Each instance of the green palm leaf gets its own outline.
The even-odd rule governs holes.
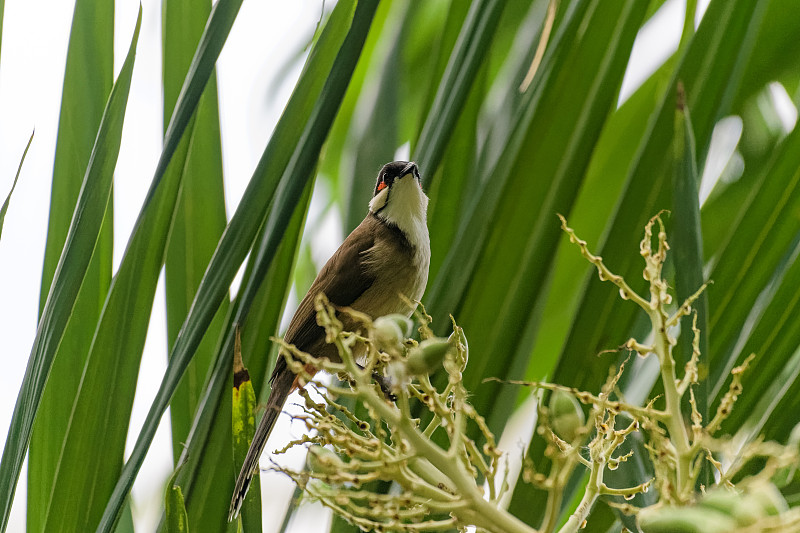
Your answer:
[[[203,274],[226,224],[222,171],[222,160],[215,73],[210,79],[197,104],[196,116],[191,129],[191,143],[183,158],[174,157],[168,172],[182,173],[181,187],[165,259],[168,343],[172,345],[188,312]],[[211,3],[184,2],[173,0],[164,3],[163,33],[164,113],[166,129],[211,8]],[[202,394],[205,378],[213,360],[214,351],[228,306],[224,302],[208,330],[173,397],[170,406],[172,429],[173,455],[176,462],[187,440],[195,410]]]
[[[40,296],[40,312],[44,306],[63,247],[83,182],[83,176],[88,163],[112,84],[114,2],[76,2],[67,59],[51,192],[50,213]],[[55,497],[51,489],[59,477],[72,475],[69,466],[62,471],[62,444],[69,429],[72,404],[78,390],[92,337],[111,279],[111,266],[113,242],[113,202],[109,201],[100,235],[69,321],[66,326],[37,415],[29,451],[27,528],[30,532],[47,530],[46,517]],[[94,72],[95,76],[85,79],[85,72]]]
[[[5,529],[21,465],[30,440],[33,423],[55,355],[74,307],[78,293],[85,276],[100,233],[111,192],[111,181],[119,150],[124,113],[129,90],[139,26],[138,20],[130,50],[116,83],[109,96],[86,173],[70,228],[40,320],[22,387],[15,408],[0,467],[0,490],[3,512],[0,521],[0,531]]]

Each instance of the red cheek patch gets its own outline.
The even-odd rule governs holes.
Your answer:
[[[387,186],[386,182],[380,182],[377,187],[377,190],[380,191],[386,188]]]

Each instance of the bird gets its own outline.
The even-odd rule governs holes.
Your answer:
[[[323,267],[295,312],[284,336],[284,341],[313,356],[337,362],[341,360],[334,345],[326,343],[324,329],[316,322],[315,299],[322,292],[335,307],[348,307],[374,318],[389,314],[400,313],[410,317],[414,310],[410,302],[419,302],[426,287],[430,262],[430,242],[427,220],[428,197],[424,193],[417,163],[405,161],[395,161],[385,164],[380,170],[366,217],[348,236]],[[229,522],[237,516],[258,466],[260,455],[288,396],[298,385],[297,378],[283,357],[279,357],[270,379],[271,390],[266,407],[236,481],[228,516]],[[339,316],[345,328],[352,329],[356,325],[346,316]]]

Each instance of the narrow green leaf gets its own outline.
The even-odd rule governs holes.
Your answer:
[[[114,2],[109,0],[97,2],[82,0],[75,3],[74,12],[67,55],[52,182],[47,240],[45,248],[40,297],[40,315],[43,309],[62,252],[103,114],[113,84],[113,42]],[[45,515],[52,502],[52,487],[60,470],[59,463],[62,442],[67,429],[72,400],[77,392],[92,336],[111,280],[113,237],[113,200],[110,200],[94,251],[53,361],[52,368],[37,413],[29,448],[28,471],[27,529],[32,532],[44,531]],[[58,475],[70,476],[68,471]]]
[[[800,381],[794,373],[793,381],[789,386],[784,388],[781,401],[771,410],[775,414],[782,414],[782,416],[774,416],[770,418],[769,423],[764,426],[763,433],[765,439],[770,440],[786,441],[788,436],[792,435],[794,429],[798,423],[796,417],[790,416],[786,416],[786,413],[796,413],[800,407]],[[799,361],[798,354],[796,351],[792,358],[786,360],[787,364],[785,368],[785,377],[791,377],[790,370],[797,370]],[[768,389],[768,392],[773,392],[775,384]]]
[[[233,366],[232,413],[232,426],[234,467],[243,463],[253,439],[255,428],[256,395],[248,372],[242,361],[241,340],[240,332],[237,327],[235,335]],[[244,531],[256,533],[261,531],[262,520],[261,511],[261,499],[260,480],[257,473],[243,503],[239,519]]]
[[[748,74],[744,75],[736,99],[736,107],[740,107],[742,102],[763,88],[766,83],[775,80],[782,80],[788,75],[796,75],[800,62],[800,45],[798,21],[796,17],[787,17],[786,13],[796,13],[800,8],[800,0],[773,0],[768,3],[764,17],[762,28],[755,41],[755,50],[748,60],[746,69]]]
[[[356,125],[361,123],[363,101],[362,91],[368,87],[373,77],[372,71],[377,69],[382,60],[383,44],[386,39],[385,30],[389,23],[390,17],[398,9],[399,3],[393,2],[381,2],[373,20],[373,25],[362,52],[362,57],[354,73],[323,152],[320,160],[319,175],[330,180],[333,199],[344,205],[350,193],[352,179],[358,178],[347,167],[348,156],[357,149],[353,145],[360,141],[354,139],[354,132],[359,130]],[[346,206],[344,211],[349,211],[351,206]]]
[[[480,0],[472,4],[448,64],[417,143],[413,150],[416,160],[425,173],[424,184],[429,185],[440,163],[458,117],[466,101],[477,72],[487,55],[502,12],[506,4],[505,0]]]
[[[0,210],[0,236],[2,233],[2,229],[4,222],[4,218],[6,214],[10,201],[12,195],[16,186],[25,158],[32,142],[34,135],[33,131],[24,150],[11,188]],[[2,15],[1,11],[0,15]]]
[[[766,167],[754,186],[753,193],[738,214],[738,219],[733,222],[729,238],[723,245],[709,277],[715,281],[709,292],[711,345],[711,398],[719,398],[724,392],[723,384],[727,380],[729,371],[735,364],[737,354],[732,353],[742,331],[747,331],[746,322],[758,297],[776,273],[776,269],[781,268],[782,259],[793,246],[800,227],[800,222],[795,214],[800,204],[800,173],[796,156],[800,146],[800,131],[796,128],[779,148],[771,164]],[[758,268],[753,267],[758,260]]]
[[[195,418],[191,434],[182,457],[187,463],[180,475],[179,480],[189,501],[189,513],[194,522],[225,525],[235,478],[238,474],[241,463],[232,462],[230,470],[217,467],[231,460],[231,408],[230,397],[227,393],[231,378],[230,371],[224,363],[229,359],[226,351],[229,347],[226,343],[220,349],[215,368]],[[290,222],[280,247],[252,305],[243,326],[243,355],[254,378],[252,382],[256,396],[263,398],[269,389],[268,380],[277,355],[269,336],[278,335],[278,327],[290,290],[292,269],[298,248],[312,189],[308,187]],[[254,258],[252,254],[243,277],[243,286],[250,283]],[[230,315],[224,331],[228,331],[234,317]]]
[[[694,135],[689,111],[686,107],[684,87],[679,81],[675,114],[672,169],[673,205],[672,230],[670,236],[671,257],[675,268],[675,290],[677,302],[680,306],[704,284],[703,274],[704,261],[699,200],[699,188]],[[679,369],[692,357],[694,345],[693,323],[700,333],[697,342],[699,376],[708,376],[708,307],[707,296],[704,292],[692,305],[695,314],[683,317],[680,322],[681,334],[672,354]],[[695,407],[704,420],[708,420],[708,380],[703,379],[693,388],[696,401]],[[710,486],[712,480],[708,465],[703,463],[700,481],[704,486]],[[691,408],[688,402],[683,406],[687,417],[691,416]]]
[[[135,533],[134,525],[133,520],[133,515],[131,507],[130,497],[126,502],[119,522],[115,530],[115,533]]]
[[[167,482],[164,497],[166,519],[166,529],[167,533],[187,533],[190,531],[188,523],[188,516],[186,510],[184,498],[181,488],[173,482],[178,470],[170,476]]]
[[[698,191],[699,187],[697,172],[694,138],[689,112],[685,105],[685,95],[683,87],[679,82],[675,116],[673,150],[674,156],[672,166],[673,205],[672,230],[670,234],[670,247],[675,268],[675,288],[678,304],[682,303],[703,285],[703,260]],[[689,358],[692,352],[692,316],[686,316],[681,322],[681,334],[679,342],[673,352],[677,365],[681,368]],[[697,313],[697,326],[701,332],[706,332],[707,312],[707,299],[704,293],[692,307]],[[695,389],[701,414],[706,418],[706,395],[705,381]],[[701,333],[701,354],[704,359],[700,364],[706,369],[701,371],[704,376],[707,372],[707,333]]]
[[[247,314],[242,333],[243,357],[254,378],[253,384],[257,397],[265,401],[269,393],[269,380],[278,352],[277,347],[269,338],[279,333],[280,324],[291,288],[294,266],[297,261],[313,189],[313,183],[310,182],[295,210],[284,234],[283,240],[267,273],[260,282],[260,286]],[[255,257],[247,265],[243,281],[244,286],[258,281],[252,281]],[[259,241],[263,240],[263,228],[258,237]],[[239,465],[237,465],[236,472],[238,476]]]
[[[524,102],[514,124],[510,125],[505,133],[504,149],[508,153],[498,158],[496,168],[489,169],[486,174],[492,180],[481,178],[480,185],[465,204],[463,222],[455,239],[448,250],[438,252],[447,254],[435,279],[429,281],[425,296],[432,316],[445,316],[458,308],[462,296],[472,279],[478,256],[475,251],[485,249],[490,227],[488,221],[492,220],[500,202],[511,172],[510,168],[525,138],[527,127],[542,99],[543,88],[555,74],[554,65],[566,55],[566,47],[559,44],[574,39],[578,26],[588,6],[588,2],[577,2],[565,17],[569,21],[558,30],[553,38],[553,44],[545,55],[539,70],[538,82],[526,92]],[[496,136],[503,134],[495,131]],[[429,213],[432,218],[437,214]]]
[[[303,491],[299,486],[295,486],[294,492],[290,501],[289,507],[284,515],[282,523],[279,530],[279,533],[287,533],[290,524],[295,513],[303,501]],[[355,529],[351,525],[334,513],[331,526],[330,533],[356,532],[361,530]],[[345,527],[338,530],[338,525],[342,525]]]
[[[401,61],[401,54],[409,34],[412,30],[413,9],[410,3],[406,8],[395,40],[383,63],[383,71],[377,86],[377,94],[372,109],[364,114],[368,117],[363,138],[371,141],[360,143],[356,153],[349,193],[347,215],[344,230],[349,234],[362,220],[365,207],[371,197],[371,189],[369,185],[378,169],[390,159],[399,144],[398,122],[403,116],[399,108],[402,99],[400,95],[400,85],[397,79],[397,66]]]
[[[0,531],[5,529],[20,469],[30,439],[33,423],[54,357],[62,338],[99,235],[110,196],[113,171],[118,155],[125,109],[128,95],[141,14],[140,12],[129,53],[107,103],[95,144],[61,258],[55,272],[54,280],[42,313],[23,382],[15,407],[0,467],[0,496],[3,510],[0,522]]]
[[[682,31],[681,35],[679,48],[682,49],[686,47],[694,34],[695,28],[695,21],[697,10],[697,0],[687,0],[686,4]]]
[[[762,175],[754,185],[754,193],[742,208],[740,218],[733,224],[735,231],[721,253],[716,267],[710,274],[720,289],[710,301],[722,307],[715,331],[722,331],[729,335],[727,346],[722,342],[712,338],[712,373],[713,397],[717,403],[727,389],[730,368],[753,352],[757,356],[752,366],[759,371],[744,375],[746,390],[727,424],[742,423],[764,390],[782,371],[800,340],[800,331],[792,313],[798,308],[796,284],[800,276],[800,263],[797,259],[799,225],[794,213],[798,210],[797,190],[800,185],[798,150],[800,131],[796,128],[779,148],[775,158],[763,171]],[[731,330],[728,320],[740,325],[738,329]]]
[[[171,347],[187,314],[203,274],[226,224],[216,83],[216,76],[212,75],[197,105],[196,117],[191,128],[192,143],[184,162],[170,165],[168,172],[183,172],[177,210],[173,221],[165,264],[165,283],[167,306],[167,345]],[[163,6],[163,47],[164,113],[166,129],[211,8],[211,1],[195,2],[181,0],[167,0]],[[173,457],[176,464],[186,441],[208,371],[212,364],[214,352],[228,306],[224,301],[198,349],[170,403],[170,415],[172,426]]]
[[[207,83],[214,71],[216,61],[242,4],[242,0],[220,0],[214,4],[186,76],[164,136],[164,145],[148,192],[144,202],[145,206],[150,202],[176,150],[185,130],[194,114],[195,110]]]
[[[755,354],[750,370],[744,374],[742,380],[743,392],[723,429],[733,431],[754,417],[765,418],[772,413],[760,410],[755,406],[768,398],[771,403],[781,400],[783,394],[790,395],[796,394],[798,384],[795,379],[783,376],[786,371],[796,371],[799,367],[791,361],[796,358],[795,351],[800,344],[800,323],[795,319],[800,311],[800,291],[795,290],[800,284],[800,262],[798,258],[798,248],[796,247],[788,261],[788,268],[779,284],[770,290],[770,297],[746,342],[738,352],[737,360]],[[774,386],[790,387],[781,393],[767,391]],[[762,427],[766,422],[760,419],[757,423]]]
[[[436,50],[434,70],[430,80],[425,101],[425,112],[427,116],[436,97],[438,89],[443,77],[459,36],[471,7],[473,3],[452,1],[448,7],[445,20],[437,29],[438,40],[430,50]]]
[[[648,20],[662,7],[666,0],[650,0],[649,5],[645,19]]]
[[[734,223],[741,215],[742,210],[746,207],[758,181],[763,175],[766,169],[772,162],[770,157],[765,160],[760,157],[755,156],[746,158],[746,165],[741,177],[734,182],[726,186],[718,185],[703,205],[701,211],[705,260],[709,262],[719,255],[720,251],[730,240]],[[782,140],[776,138],[769,141],[772,147],[771,153],[781,144]]]
[[[442,175],[434,179],[428,192],[430,199],[429,210],[430,214],[428,223],[432,250],[447,250],[456,237],[461,220],[456,214],[461,212],[461,206],[469,201],[471,191],[477,186],[475,173],[478,142],[478,120],[484,94],[486,73],[482,71],[478,73],[479,79],[475,85],[456,124],[439,170]],[[444,260],[445,254],[432,254],[429,275],[431,280],[435,278]]]
[[[345,209],[346,216],[344,229],[347,234],[358,225],[364,216],[376,173],[383,164],[393,159],[398,148],[406,143],[415,141],[429,103],[422,88],[430,84],[435,65],[430,54],[441,39],[440,32],[441,22],[448,15],[447,2],[386,2],[383,9],[379,8],[370,35],[376,35],[372,56],[365,56],[365,61],[359,62],[367,68],[369,91],[362,95],[355,109],[356,120],[364,123],[364,127],[352,127],[345,135],[349,145],[339,155],[345,162],[344,170],[340,170],[339,189],[346,188]],[[398,76],[398,72],[413,72],[413,76]],[[348,152],[355,155],[351,158],[347,157]],[[332,131],[331,142],[335,142]],[[372,44],[368,38],[367,46]]]
[[[403,143],[409,142],[411,153],[416,153],[415,149],[440,83],[454,44],[448,40],[450,36],[442,35],[442,29],[447,19],[452,14],[458,17],[458,12],[466,12],[471,6],[472,2],[460,2],[451,0],[442,2],[407,2],[411,27],[410,32],[406,32],[405,38],[401,35],[402,44],[399,51],[399,62],[396,67],[400,71],[414,74],[396,77],[399,87],[399,107],[396,111],[401,118],[398,122],[398,134]],[[399,20],[399,16],[395,19],[390,18],[388,28],[392,28],[394,20]],[[461,24],[455,28],[456,36],[460,34]],[[485,41],[492,48],[492,39]],[[437,51],[441,52],[443,56],[437,57]],[[498,30],[490,30],[496,35]]]
[[[596,147],[583,184],[569,218],[569,223],[584,240],[591,243],[599,241],[604,228],[597,221],[610,219],[625,183],[625,170],[635,158],[637,146],[629,140],[643,137],[648,127],[650,111],[670,77],[673,65],[669,61],[652,76],[619,108],[608,119]],[[532,381],[545,379],[555,366],[575,316],[585,284],[575,282],[584,276],[588,266],[584,258],[577,254],[567,236],[562,234],[552,269],[552,280],[542,314],[540,330],[546,334],[537,335],[524,379]],[[521,398],[526,391],[520,391]]]
[[[72,402],[68,431],[61,446],[60,466],[71,475],[59,476],[51,490],[53,502],[46,515],[47,525],[61,531],[87,531],[96,527],[118,477],[122,462],[140,363],[159,275],[163,264],[169,229],[173,220],[182,173],[169,171],[167,178],[141,213],[107,297],[83,371],[80,390]],[[173,163],[183,161],[192,139],[188,136],[180,142]],[[94,457],[87,465],[85,457]]]
[[[336,57],[331,72],[315,103],[308,123],[303,123],[300,141],[287,164],[270,157],[272,142],[268,146],[246,192],[223,237],[202,280],[190,312],[175,342],[168,367],[130,458],[126,464],[107,506],[98,531],[110,531],[116,521],[120,507],[131,486],[154,435],[159,421],[186,367],[225,294],[232,279],[245,256],[260,224],[258,215],[269,204],[274,192],[275,201],[266,224],[265,242],[259,246],[256,255],[255,277],[263,277],[313,168],[354,69],[376,8],[376,2],[362,0],[355,8],[350,29]],[[238,298],[239,306],[235,313],[236,321],[240,323],[252,300],[255,290]],[[257,178],[269,177],[274,179],[275,175],[265,171],[274,169],[282,177],[275,192],[274,183]],[[221,2],[215,6],[215,13],[219,8]]]
[[[670,60],[660,68],[619,108],[609,117],[596,146],[582,186],[569,217],[569,224],[584,239],[593,244],[600,238],[604,228],[597,221],[609,219],[625,183],[624,171],[635,158],[637,147],[630,139],[640,139],[646,132],[652,107],[668,82],[675,61]],[[555,366],[575,316],[586,283],[578,283],[588,266],[584,258],[575,253],[574,245],[562,234],[552,268],[552,279],[541,316],[539,330],[528,363],[524,379],[534,381],[547,379]],[[625,481],[613,486],[631,486],[648,479],[648,473],[643,469],[641,461],[628,461],[629,468],[619,470],[613,473]],[[516,490],[523,490],[524,496],[516,500],[524,503],[532,491],[531,487],[519,485]],[[519,390],[517,404],[531,393],[527,390]],[[638,469],[638,477],[632,470],[631,465]],[[594,514],[590,524],[596,524]]]
[[[546,67],[542,63],[549,56],[544,54],[532,73],[533,61],[536,56],[548,18],[549,0],[540,0],[531,4],[526,15],[517,14],[515,9],[508,8],[501,19],[501,28],[486,67],[487,72],[486,87],[488,91],[485,97],[486,105],[479,122],[479,127],[486,121],[489,131],[480,135],[484,138],[478,155],[477,179],[489,176],[502,157],[511,138],[510,134],[530,99],[534,78],[547,78]],[[543,54],[563,39],[562,22],[573,20],[575,8],[583,9],[579,1],[577,6],[563,5],[557,9]],[[510,30],[517,34],[511,46],[505,49],[498,46],[506,41],[501,34]],[[505,19],[516,15],[516,30],[510,28]],[[526,79],[531,76],[535,77],[527,84]],[[523,3],[512,3],[513,8]]]
[[[75,6],[67,56],[54,166],[47,237],[40,300],[40,314],[44,306],[66,239],[69,225],[81,188],[86,170],[113,82],[113,35],[114,3],[110,1],[77,0]]]
[[[543,61],[542,69],[552,69],[552,77],[540,78],[542,85],[528,89],[542,94],[531,117],[516,131],[520,144],[501,158],[501,164],[484,183],[487,189],[500,186],[503,208],[482,217],[483,221],[491,220],[485,241],[478,251],[466,241],[463,245],[477,256],[474,271],[456,310],[456,319],[468,331],[492,324],[486,333],[471,341],[471,351],[481,356],[472,359],[464,375],[465,383],[474,394],[472,401],[479,411],[487,413],[490,427],[499,432],[516,402],[517,390],[481,381],[488,375],[504,378],[522,375],[526,366],[536,329],[531,323],[539,318],[535,304],[545,286],[553,255],[561,236],[555,213],[568,213],[583,179],[595,144],[608,115],[614,108],[616,94],[624,73],[628,55],[644,13],[644,4],[633,2],[613,6],[600,2],[587,2],[585,15],[575,20],[565,19],[560,29],[575,31],[582,26],[589,29],[577,39],[553,41],[553,50],[559,57],[557,62]],[[557,104],[565,99],[579,104],[568,108]],[[501,185],[496,180],[506,172],[508,182]],[[508,276],[508,265],[515,265],[514,272]],[[594,42],[604,42],[604,47],[594,46]],[[538,179],[530,179],[532,171]],[[511,202],[511,198],[525,200]]]
[[[742,0],[743,11],[736,8],[737,2],[714,1],[711,5],[687,52],[662,95],[646,132],[641,138],[636,158],[626,171],[627,180],[622,197],[600,247],[595,248],[614,272],[623,275],[633,287],[642,290],[641,259],[630,250],[637,250],[640,234],[630,228],[643,228],[646,221],[660,210],[671,206],[666,169],[670,168],[665,159],[670,156],[674,127],[674,108],[676,79],[682,79],[686,88],[688,106],[691,111],[698,152],[705,152],[715,120],[724,114],[730,103],[725,97],[739,80],[735,68],[739,56],[749,53],[750,36],[757,30],[762,4]],[[637,307],[619,299],[618,291],[592,274],[587,274],[590,280],[584,292],[557,370],[552,380],[596,391],[604,378],[610,362],[605,358],[594,356],[603,350],[619,346],[625,339],[638,313]]]
[[[788,76],[780,72],[798,71],[791,68],[799,56],[785,51],[800,42],[800,25],[797,20],[785,17],[785,9],[798,0],[775,0],[769,3],[755,48],[743,77],[743,84],[731,113],[741,117],[743,128],[737,151],[744,160],[744,168],[741,176],[732,183],[727,180],[719,181],[702,207],[704,250],[707,258],[714,257],[722,244],[728,240],[735,222],[746,207],[755,182],[761,177],[764,167],[770,163],[776,147],[786,135],[782,128],[775,128],[766,121],[764,109],[773,107],[771,102],[765,105],[765,100],[770,101],[765,84],[776,79],[784,79]],[[791,95],[795,92],[790,86],[786,86]]]
[[[755,383],[748,383],[746,390],[750,392],[751,404],[746,406],[737,402],[734,411],[738,416],[739,425],[734,425],[728,420],[729,431],[736,434],[735,440],[743,444],[754,441],[764,430],[774,413],[782,413],[776,409],[786,399],[792,399],[797,397],[797,393],[800,388],[798,377],[800,373],[800,343],[795,343],[795,352],[786,357],[781,357],[782,366],[776,374],[769,376],[773,379],[764,383],[763,389],[755,389]],[[783,442],[789,437],[789,433],[797,423],[797,418],[780,416],[769,430],[769,438]]]

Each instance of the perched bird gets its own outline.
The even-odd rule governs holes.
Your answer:
[[[430,244],[426,218],[428,199],[422,189],[418,167],[414,162],[397,161],[384,165],[379,173],[367,216],[346,239],[321,270],[293,316],[284,338],[286,342],[314,356],[340,361],[336,347],[326,343],[324,329],[317,324],[314,302],[318,293],[324,293],[332,304],[339,307],[349,307],[374,318],[391,313],[402,313],[409,317],[413,311],[403,296],[411,301],[419,301],[426,287],[430,260]],[[257,428],[236,483],[229,511],[229,521],[237,516],[258,464],[260,456],[287,397],[296,386],[296,375],[289,369],[285,359],[279,357],[271,378],[271,391],[264,415]],[[351,329],[348,317],[340,316],[346,329]]]

